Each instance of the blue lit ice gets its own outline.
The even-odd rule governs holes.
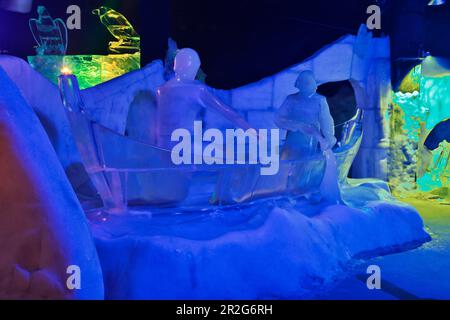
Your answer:
[[[16,145],[18,152],[39,151],[53,156],[53,176],[47,166],[47,175],[31,166],[26,170],[41,179],[43,185],[57,182],[58,189],[66,192],[65,203],[58,194],[47,193],[47,203],[55,205],[54,210],[46,211],[45,220],[57,231],[67,221],[75,232],[57,233],[53,244],[64,252],[75,252],[82,263],[92,262],[92,256],[83,256],[74,241],[96,247],[100,261],[106,298],[246,298],[295,298],[319,289],[339,274],[351,260],[363,254],[375,255],[411,248],[430,239],[416,210],[393,199],[385,182],[372,179],[348,179],[349,170],[357,156],[370,154],[371,150],[367,142],[375,139],[374,129],[366,124],[375,118],[373,109],[358,114],[344,125],[343,138],[335,145],[330,122],[324,121],[316,137],[325,141],[315,154],[281,161],[279,174],[272,176],[261,176],[259,165],[225,166],[174,166],[170,159],[170,150],[156,146],[160,132],[154,120],[158,118],[157,88],[164,87],[164,66],[158,61],[143,68],[88,90],[79,91],[73,78],[67,77],[62,84],[66,109],[60,99],[58,89],[17,58],[0,56],[0,65],[18,89],[12,95],[25,98],[23,103],[40,115],[53,149],[44,134],[36,135],[36,143]],[[369,54],[370,45],[358,46],[358,56],[354,54],[355,37],[347,36],[320,52],[309,60],[255,84],[227,91],[205,87],[209,94],[217,96],[237,113],[245,114],[245,120],[254,128],[277,128],[274,115],[289,95],[296,93],[295,82],[301,71],[312,70],[318,83],[354,79],[360,94],[371,94],[374,85],[367,72],[374,56]],[[337,185],[341,193],[339,204],[323,195],[324,186],[331,190],[327,178]],[[230,121],[211,116],[209,110],[202,115],[208,127],[221,127]],[[18,226],[27,219],[10,211],[0,215],[0,225],[15,220]],[[7,93],[0,91],[0,106],[13,108],[12,100],[1,98]],[[182,124],[183,111],[170,115],[177,126]],[[59,266],[50,263],[42,267],[53,275]],[[26,127],[24,121],[17,121],[24,127],[44,133],[35,120],[33,127]],[[87,221],[94,239],[85,232],[78,232]],[[328,170],[330,154],[335,158],[336,170]],[[30,230],[22,234],[20,227],[14,237],[25,240]],[[11,124],[11,118],[0,112],[0,122]],[[17,264],[14,258],[5,262],[8,268]],[[82,219],[80,204],[85,208],[86,219]],[[65,168],[72,185],[62,174]],[[76,201],[72,188],[77,193],[80,203]],[[360,104],[358,108],[369,109],[368,105]],[[382,40],[369,38],[368,43]],[[61,164],[56,162],[55,150]]]

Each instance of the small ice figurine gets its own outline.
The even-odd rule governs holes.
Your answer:
[[[223,116],[236,126],[243,129],[250,129],[251,127],[239,114],[216,97],[208,88],[208,87],[199,81],[195,80],[201,64],[200,58],[195,50],[189,48],[185,48],[178,51],[174,63],[174,68],[175,76],[158,89],[157,94],[157,142],[158,146],[169,150],[175,143],[171,142],[171,135],[177,129],[185,129],[193,133],[194,121],[201,121],[204,109],[215,111],[219,115]]]
[[[101,22],[108,30],[117,41],[113,41],[109,43],[109,50],[114,53],[120,54],[140,52],[140,36],[125,16],[111,8],[103,6],[92,11],[93,14],[99,16]]]
[[[53,19],[50,15],[47,9],[43,6],[38,6],[37,10],[38,14],[38,19],[29,19],[29,26],[37,45],[36,51],[37,55],[65,55],[66,53],[68,41],[68,32],[65,24],[60,18]]]
[[[287,130],[287,135],[286,142],[282,151],[282,158],[288,160],[294,160],[314,154],[317,150],[319,142],[323,150],[331,149],[336,143],[336,139],[334,135],[334,121],[330,113],[329,107],[325,98],[317,93],[317,84],[312,71],[304,71],[299,75],[295,85],[298,90],[298,93],[288,96],[277,112],[275,122],[279,128]]]

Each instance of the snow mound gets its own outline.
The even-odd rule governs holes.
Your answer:
[[[102,274],[97,254],[84,213],[79,204],[47,135],[37,117],[20,92],[0,66],[0,174],[1,178],[0,193],[0,299],[103,299],[103,289]],[[68,270],[70,266],[77,266],[81,272],[81,288],[74,290],[66,285],[69,278]]]
[[[352,258],[367,254],[376,255],[418,246],[430,239],[424,230],[422,221],[415,208],[393,201],[370,201],[361,210],[341,205],[312,204],[304,200],[278,200],[264,201],[245,207],[211,213],[180,216],[144,216],[104,217],[90,220],[102,266],[104,277],[106,299],[242,299],[299,298],[321,287],[338,275]],[[361,193],[367,192],[367,187],[359,189]]]

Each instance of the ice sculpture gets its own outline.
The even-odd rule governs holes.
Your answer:
[[[165,71],[164,75],[167,81],[175,77],[174,66],[175,58],[177,54],[179,51],[178,45],[177,45],[176,41],[169,37],[168,42],[168,48],[166,53],[165,62],[164,60]],[[201,82],[205,83],[207,75],[206,74],[200,67],[199,69],[195,79]]]
[[[43,6],[38,6],[37,13],[38,11],[38,19],[30,19],[29,24],[30,29],[37,44],[38,45],[36,49],[37,55],[65,55],[68,43],[68,32],[65,24],[60,18],[52,19],[47,9]]]
[[[363,111],[359,108],[354,117],[348,121],[340,125],[342,128],[342,133],[341,140],[337,144],[333,150],[335,155],[338,168],[338,175],[339,183],[341,186],[346,184],[349,173],[354,160],[360,148],[363,136]]]
[[[322,96],[316,93],[317,88],[317,84],[312,71],[303,71],[298,77],[296,84],[299,93],[288,96],[278,111],[276,117],[276,122],[279,127],[288,131],[286,142],[282,152],[282,158],[287,159],[295,159],[316,153],[319,140],[322,140],[322,150],[331,149],[336,143],[336,139],[334,136],[334,121],[331,115],[326,99]],[[325,139],[318,139],[321,135]]]
[[[227,119],[238,127],[245,129],[250,129],[251,127],[241,116],[213,95],[207,87],[198,81],[195,80],[201,64],[200,58],[195,50],[186,48],[179,51],[176,55],[174,65],[175,77],[158,89],[157,96],[157,143],[159,147],[170,149],[174,145],[171,141],[171,136],[174,131],[181,128],[193,132],[194,121],[201,120],[201,116],[204,109],[213,110]]]
[[[337,186],[337,175],[341,184],[345,184],[348,171],[361,143],[362,131],[360,113],[345,125],[343,138],[333,152],[328,148],[325,154],[319,151],[310,155],[280,162],[278,174],[271,176],[261,176],[261,165],[204,165],[188,165],[176,166],[172,163],[170,150],[137,141],[118,132],[114,132],[91,120],[84,107],[75,75],[63,74],[60,78],[60,89],[68,117],[77,146],[86,169],[104,204],[104,210],[110,213],[141,212],[142,207],[148,212],[168,212],[164,208],[176,208],[177,212],[196,210],[215,210],[217,206],[247,203],[269,197],[296,197],[319,193],[325,187],[328,193],[322,192],[328,201],[335,202],[339,200],[339,189],[332,186]],[[177,76],[168,85],[169,92],[184,94],[186,89],[193,89],[200,95],[206,94],[215,103],[215,99],[201,83],[192,80],[199,65],[199,58],[189,50],[187,55],[177,62]],[[192,125],[186,118],[186,110],[175,109],[176,113],[168,113],[171,117],[163,120],[176,127],[185,124]],[[317,134],[317,141],[325,140],[321,134]],[[336,163],[325,160],[336,157]],[[322,146],[329,146],[328,142],[322,141]],[[173,99],[186,98],[174,95]],[[226,116],[236,115],[225,112]],[[175,103],[169,106],[175,108]],[[190,108],[188,103],[185,108]]]
[[[95,14],[99,15],[102,22],[118,41],[110,43],[110,50],[116,54],[104,55],[65,55],[67,44],[67,30],[62,19],[52,20],[45,7],[38,7],[39,19],[34,19],[30,20],[30,27],[36,40],[39,45],[37,49],[39,55],[28,57],[28,61],[32,67],[54,83],[57,84],[60,69],[64,66],[69,66],[73,73],[77,75],[81,89],[86,89],[115,78],[121,75],[140,68],[140,40],[139,36],[126,18],[119,13],[111,9],[104,7],[94,10]]]
[[[111,34],[118,41],[110,42],[109,44],[109,48],[111,52],[116,53],[134,53],[140,51],[140,37],[126,17],[120,13],[108,7],[102,6],[101,7],[92,11],[93,14],[99,16],[101,22],[108,30]]]
[[[321,189],[322,196],[333,203],[340,202],[340,197],[336,159],[331,149],[336,143],[336,139],[334,135],[334,121],[331,116],[329,108],[325,98],[316,93],[317,85],[314,75],[311,71],[303,71],[297,78],[296,85],[298,93],[288,96],[278,111],[276,117],[276,124],[282,129],[287,130],[287,136],[285,144],[282,150],[282,159],[287,160],[299,159],[313,155],[318,152],[318,147],[319,143],[327,159],[327,165],[323,183]]]
[[[75,140],[85,167],[103,201],[105,210],[110,213],[122,213],[144,206],[151,206],[155,210],[162,210],[166,207],[177,207],[181,210],[204,209],[211,208],[210,204],[217,205],[233,204],[251,201],[261,198],[285,194],[290,195],[300,195],[317,191],[323,178],[325,169],[325,157],[319,153],[313,157],[280,163],[279,173],[274,176],[263,176],[259,174],[261,169],[260,165],[241,165],[237,166],[223,165],[195,165],[173,166],[170,151],[133,140],[110,130],[90,120],[84,111],[84,104],[81,98],[75,75],[63,74],[60,78],[60,90]]]

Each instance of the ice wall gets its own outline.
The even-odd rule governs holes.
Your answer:
[[[389,127],[384,118],[390,96],[390,65],[389,38],[372,38],[363,25],[356,36],[348,35],[327,46],[308,59],[261,81],[228,91],[215,89],[216,94],[226,103],[238,110],[255,128],[275,128],[273,113],[288,95],[295,92],[294,84],[299,72],[312,69],[319,84],[330,82],[349,80],[353,86],[358,106],[364,110],[364,129],[365,133],[360,152],[356,158],[352,174],[356,177],[374,177],[386,179],[388,138]],[[154,92],[164,81],[163,64],[159,61],[155,61],[141,70],[130,73],[84,91],[83,95],[87,108],[92,119],[117,132],[126,134],[141,141],[154,143],[154,111],[155,107]],[[78,161],[72,138],[69,133],[67,121],[62,119],[63,110],[57,90],[22,61],[16,58],[0,56],[0,63],[18,86],[31,106],[46,119],[42,122],[48,122],[56,133],[49,134],[65,167],[69,164]],[[207,127],[222,128],[229,126],[227,121],[210,112],[206,112],[204,121]],[[47,100],[40,99],[41,92],[46,92]],[[61,137],[53,139],[54,135]]]
[[[149,111],[155,109],[155,95],[157,88],[164,83],[164,68],[162,62],[157,60],[137,71],[130,72],[126,74],[99,85],[82,91],[83,99],[91,119],[104,126],[123,135],[126,131],[135,132],[148,128],[151,124],[153,120],[153,114]],[[148,110],[141,110],[146,107]],[[145,115],[146,112],[150,112],[149,114]]]

